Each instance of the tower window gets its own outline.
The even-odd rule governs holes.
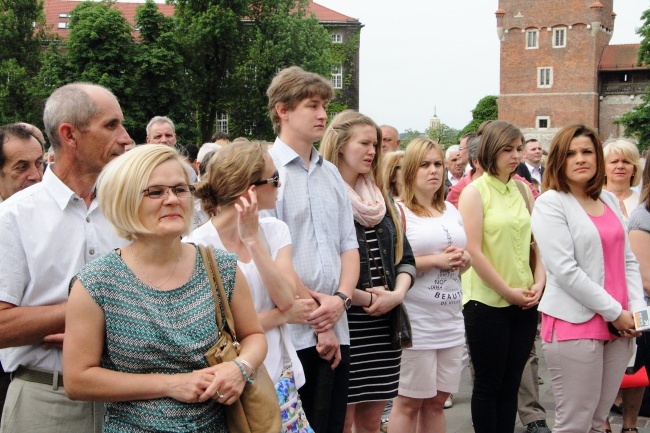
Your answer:
[[[550,117],[548,116],[537,116],[536,121],[536,128],[539,129],[548,129],[550,126]]]
[[[556,48],[562,48],[566,47],[566,28],[556,28],[554,29],[553,30],[553,47]]]
[[[538,49],[539,47],[538,43],[539,31],[537,30],[527,30],[526,33],[526,49]]]
[[[553,67],[538,67],[537,70],[537,88],[548,88],[552,87],[553,83]]]

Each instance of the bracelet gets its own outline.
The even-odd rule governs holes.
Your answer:
[[[252,381],[256,379],[257,372],[256,371],[250,363],[243,359],[240,359],[240,362],[244,365],[248,367],[251,371],[252,372],[250,376]]]
[[[247,383],[251,384],[253,383],[253,379],[249,377],[248,373],[247,373],[242,364],[239,360],[236,359],[232,361],[240,368],[240,369]]]
[[[372,306],[373,300],[373,295],[374,294],[370,293],[370,301],[368,306],[366,307],[368,308]]]

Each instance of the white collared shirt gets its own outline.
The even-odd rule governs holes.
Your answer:
[[[541,186],[542,180],[541,170],[541,166],[540,164],[539,168],[535,168],[535,167],[526,162],[525,163],[525,164],[532,178],[537,180]]]
[[[116,248],[127,244],[126,240],[119,238],[111,225],[104,217],[94,199],[89,207],[51,171],[47,169],[42,182],[18,192],[5,201],[0,208],[0,300],[17,306],[38,306],[58,304],[67,301],[71,280],[84,265]],[[0,349],[0,359],[6,371],[13,371],[20,365],[62,371],[62,351],[57,348],[45,348],[41,344]]]
[[[448,179],[453,187],[454,186],[461,180],[459,179],[457,179],[448,169],[447,174]]]

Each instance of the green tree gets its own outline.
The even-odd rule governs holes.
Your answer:
[[[26,121],[40,125],[41,114],[38,103],[31,90],[34,85],[33,81],[38,72],[40,64],[39,59],[41,41],[45,36],[45,19],[42,0],[0,0],[0,66],[0,124],[18,121]]]
[[[94,83],[104,86],[113,92],[120,102],[125,118],[125,126],[129,131],[141,126],[129,115],[133,101],[133,89],[134,73],[136,64],[134,60],[135,44],[132,35],[132,29],[118,8],[113,7],[113,2],[100,3],[87,1],[81,3],[72,10],[70,20],[70,33],[65,45],[67,52],[67,75],[68,81],[81,81]]]
[[[625,136],[636,138],[639,142],[639,148],[642,150],[650,146],[650,88],[642,97],[642,103],[613,123],[625,125]],[[650,67],[650,8],[642,14],[643,25],[637,29],[636,33],[642,37],[642,39],[638,53],[638,66],[645,64]]]
[[[252,13],[244,31],[249,45],[238,63],[231,83],[233,92],[230,101],[225,104],[230,115],[229,124],[231,135],[247,135],[255,138],[271,140],[274,134],[268,113],[266,90],[277,71],[288,66],[297,65],[306,70],[328,76],[331,72],[331,60],[330,56],[331,38],[315,17],[306,15],[307,2],[303,0],[261,0],[253,3]]]
[[[175,0],[176,37],[180,44],[185,67],[196,114],[199,132],[202,141],[208,141],[214,129],[217,113],[226,111],[227,103],[231,100],[233,87],[228,85],[229,80],[236,68],[242,52],[247,47],[247,42],[243,35],[243,19],[251,14],[250,2],[245,0]]]
[[[459,131],[443,123],[441,123],[438,127],[434,128],[429,128],[425,131],[425,135],[438,143],[443,148],[447,147],[458,142],[457,138]]]
[[[135,48],[135,61],[136,67],[130,115],[136,122],[136,127],[129,132],[136,142],[141,143],[145,141],[146,135],[145,127],[150,119],[158,114],[170,117],[174,122],[180,144],[198,143],[199,137],[192,106],[184,62],[176,36],[173,18],[166,17],[158,11],[158,7],[153,0],[148,0],[145,4],[139,7],[135,15],[136,27],[139,31],[139,43]]]
[[[405,149],[412,140],[416,138],[425,136],[427,135],[420,132],[420,131],[409,129],[407,129],[404,134],[400,134],[400,141],[401,139],[400,147],[401,149]]]
[[[486,96],[480,100],[472,111],[472,121],[461,130],[456,139],[467,133],[476,132],[479,126],[484,122],[488,120],[496,120],[498,116],[497,96]]]

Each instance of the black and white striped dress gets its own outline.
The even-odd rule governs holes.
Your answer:
[[[364,402],[388,400],[396,397],[399,381],[401,350],[392,348],[390,342],[389,323],[388,314],[380,316],[369,316],[361,307],[353,306],[347,313],[350,332],[350,351],[351,355],[350,376],[348,396],[348,404]],[[370,259],[372,285],[380,288],[383,284],[380,274],[384,273],[375,228],[365,228],[366,240],[379,269],[375,268],[375,263]]]

